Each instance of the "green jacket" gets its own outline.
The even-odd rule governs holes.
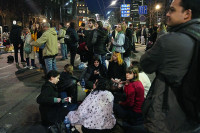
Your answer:
[[[58,37],[60,38],[59,42],[60,40],[60,43],[65,43],[64,40],[66,32],[67,31],[63,28],[61,28],[58,33]]]
[[[45,31],[39,39],[36,39],[38,40],[31,45],[38,46],[39,46],[39,47],[43,45],[44,43],[45,45],[45,46],[43,50],[43,54],[44,58],[46,56],[54,56],[58,54],[58,46],[57,33],[55,29],[54,28],[50,28],[46,31]]]

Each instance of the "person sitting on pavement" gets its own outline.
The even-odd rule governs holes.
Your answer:
[[[94,57],[93,61],[93,65],[88,66],[82,74],[80,78],[80,79],[84,79],[84,80],[86,83],[86,89],[90,89],[89,90],[93,88],[93,84],[95,83],[98,78],[102,77],[106,78],[107,76],[107,70],[105,66],[101,64],[101,62],[99,58],[98,57]]]
[[[82,129],[83,133],[110,133],[112,128],[115,126],[116,122],[116,120],[113,114],[113,104],[114,98],[111,92],[109,92],[110,86],[110,82],[107,80],[103,78],[99,78],[93,85],[93,90],[85,99],[76,111],[71,111],[67,116],[69,119],[72,125],[77,124],[82,125]]]
[[[142,121],[143,123],[142,109],[142,105],[144,101],[144,88],[142,84],[139,80],[139,73],[138,68],[134,67],[135,68],[129,67],[126,71],[126,80],[124,88],[124,91],[126,95],[126,100],[124,101],[119,101],[118,103],[114,104],[114,112],[117,118],[120,118],[129,122],[133,125],[134,124],[138,125],[137,124]]]
[[[56,84],[58,83],[60,75],[59,72],[55,71],[56,70],[52,70],[48,72],[47,77],[48,80],[44,83],[41,89],[41,92],[37,98],[37,103],[40,104],[39,107],[40,113],[41,115],[42,125],[47,126],[47,127],[52,125],[56,123],[55,122],[63,121],[64,120],[64,116],[67,115],[67,110],[66,112],[65,108],[62,108],[62,103],[70,101],[68,99],[70,98],[61,99],[58,92]]]
[[[68,108],[70,111],[77,108],[77,84],[78,80],[77,78],[73,76],[73,66],[69,64],[66,64],[64,67],[64,71],[60,74],[60,78],[58,84],[57,83],[58,89],[58,91],[62,93],[61,96],[62,94],[68,97],[71,97],[71,101],[72,100],[69,108]]]
[[[141,67],[139,62],[137,61],[132,61],[131,64],[132,67],[138,67],[139,73],[139,79],[142,83],[142,84],[144,87],[144,97],[146,98],[148,92],[151,86],[151,82],[149,78],[146,73],[144,73]]]
[[[121,81],[125,81],[126,79],[126,64],[124,63],[120,53],[114,52],[112,56],[110,62],[109,60],[108,72],[107,76],[109,80],[110,79],[113,83],[113,87],[112,87],[114,90],[118,88],[118,83]]]

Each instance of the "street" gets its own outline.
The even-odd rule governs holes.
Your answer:
[[[42,79],[43,73],[36,71],[36,69],[30,70],[26,69],[22,69],[18,70],[15,65],[15,63],[7,64],[7,56],[12,53],[5,53],[0,56],[4,58],[0,61],[0,98],[0,133],[4,133],[5,131],[8,133],[44,133],[45,129],[40,125],[40,117],[38,105],[36,102],[36,98],[39,94],[41,89],[42,84],[44,83],[44,79]],[[144,45],[137,45],[136,48],[139,52],[132,56],[131,60],[139,60],[140,56],[144,53]],[[69,63],[69,59],[64,61],[60,61],[61,56],[59,55],[57,58],[57,66],[59,72],[63,71],[63,66],[67,63]],[[81,73],[80,69],[75,71],[74,75],[78,77]],[[76,66],[80,63],[78,54],[76,57],[75,66]],[[151,81],[152,81],[154,76],[149,74]],[[38,61],[36,58],[36,63],[38,66]]]

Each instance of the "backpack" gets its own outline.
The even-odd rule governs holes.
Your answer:
[[[72,43],[72,37],[73,39],[72,34],[72,32],[68,30],[67,29],[64,40],[65,44],[67,44],[67,45]]]
[[[174,91],[178,101],[182,109],[185,113],[188,118],[199,123],[200,123],[200,83],[199,85],[200,77],[200,40],[198,35],[199,31],[200,30],[195,28],[197,27],[190,26],[191,29],[187,29],[187,28],[182,31],[181,32],[188,35],[195,40],[195,44],[192,58],[188,71],[184,77],[182,81],[182,85],[179,87],[177,91],[175,91],[176,89],[176,87]]]
[[[125,38],[125,42],[123,46],[124,50],[127,51],[131,44],[130,43],[132,42],[130,42],[128,37],[126,35]]]
[[[11,55],[10,54],[7,58],[7,63],[13,63],[14,61],[14,57]]]
[[[26,43],[24,49],[24,51],[26,54],[30,54],[32,51],[32,46],[28,43]]]

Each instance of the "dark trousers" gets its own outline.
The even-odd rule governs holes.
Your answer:
[[[93,64],[94,53],[90,51],[87,51],[87,54],[88,66],[90,65],[94,65]]]
[[[20,52],[21,62],[25,62],[23,52],[23,45],[22,43],[20,47],[18,47],[18,44],[14,44],[14,48],[15,58],[15,62],[18,63],[18,51],[20,48]]]
[[[75,58],[77,51],[77,46],[70,46],[70,62],[73,67],[74,65]]]
[[[85,128],[83,125],[82,128],[83,133],[111,133],[111,129],[104,129],[100,130],[96,129],[91,129]]]

